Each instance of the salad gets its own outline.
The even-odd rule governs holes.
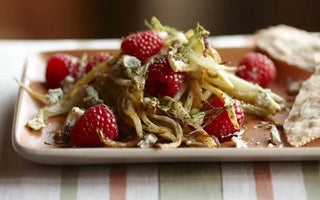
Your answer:
[[[55,143],[60,146],[91,147],[137,147],[146,148],[150,147],[161,148],[194,147],[219,147],[222,142],[230,140],[238,147],[243,147],[247,144],[240,138],[244,130],[242,124],[246,115],[253,115],[265,118],[278,112],[285,107],[285,100],[266,87],[276,77],[276,71],[272,61],[262,54],[253,52],[246,55],[240,62],[239,66],[233,67],[226,66],[219,54],[208,42],[209,32],[198,24],[195,29],[183,32],[161,24],[154,16],[146,25],[150,30],[132,34],[122,39],[120,52],[115,54],[107,52],[101,52],[92,56],[84,55],[80,58],[62,53],[55,54],[48,60],[46,68],[46,85],[49,91],[45,94],[41,94],[22,84],[21,85],[29,94],[43,103],[36,116],[25,125],[30,129],[36,131],[46,127],[46,120],[53,116],[64,115],[66,120],[62,126],[54,132]]]

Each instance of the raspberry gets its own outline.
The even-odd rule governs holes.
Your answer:
[[[78,58],[70,55],[61,53],[56,53],[58,54],[54,54],[47,62],[46,71],[45,77],[46,75],[46,81],[49,88],[56,88],[61,87],[61,82],[66,76],[70,75],[75,78],[77,72],[79,60]]]
[[[247,53],[240,61],[238,66],[243,68],[236,72],[236,75],[250,82],[259,84],[260,86],[265,87],[276,77],[277,72],[274,63],[266,56],[260,53],[250,52],[252,53]]]
[[[112,111],[108,106],[102,105],[96,105],[91,107],[84,112],[79,118],[76,122],[70,133],[71,139],[77,147],[94,147],[103,146],[103,142],[101,141],[97,131],[100,129],[106,137],[113,140],[118,137],[118,128],[117,124],[116,119]]]
[[[134,56],[138,59],[143,63],[148,58],[156,54],[160,51],[163,46],[163,41],[159,34],[155,31],[151,30],[150,31],[146,31],[133,34],[130,35],[123,39],[121,46],[121,49],[124,54]]]
[[[164,56],[157,58],[153,63],[153,64],[149,66],[148,73],[148,77],[145,85],[146,89],[150,94],[155,95],[165,95],[173,97],[180,89],[182,86],[184,79],[184,72],[174,72],[171,67],[166,57]]]
[[[110,54],[106,52],[100,52],[91,56],[90,57],[87,64],[85,68],[85,72],[87,73],[95,66],[103,62],[109,58],[110,56]]]
[[[237,131],[238,131],[234,126],[231,121],[226,110],[221,111],[223,112],[218,111],[213,113],[207,114],[204,120],[204,125],[207,125],[203,128],[209,133],[207,134],[213,135],[219,138],[220,140],[229,135]],[[237,118],[237,122],[238,122],[240,126],[243,122],[244,120],[244,114],[242,108],[240,107],[235,103],[233,105],[235,109],[235,113]],[[220,98],[216,98],[209,104],[211,105],[207,107],[206,111],[207,111],[213,108],[222,108],[224,105]],[[217,116],[217,112],[219,113]]]

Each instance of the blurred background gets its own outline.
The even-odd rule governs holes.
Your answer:
[[[126,35],[130,33],[145,29],[144,22],[145,19],[149,20],[153,16],[157,16],[164,24],[172,26],[182,30],[187,30],[194,27],[199,22],[214,35],[239,34],[244,34],[253,33],[255,30],[282,23],[310,31],[320,32],[320,0],[314,0],[206,0],[108,0],[8,0],[0,0],[0,39],[39,39],[72,38],[118,38]]]

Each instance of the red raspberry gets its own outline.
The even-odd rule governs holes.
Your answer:
[[[77,147],[92,147],[103,146],[103,142],[101,141],[99,136],[97,130],[102,130],[104,135],[108,138],[113,140],[118,137],[118,128],[115,117],[112,111],[108,106],[102,105],[96,105],[86,110],[84,114],[79,117],[75,124],[70,133],[71,139]]]
[[[87,64],[85,68],[85,72],[88,73],[90,70],[91,72],[92,67],[93,67],[103,62],[109,58],[110,56],[110,54],[106,52],[100,52],[91,56],[90,57]]]
[[[58,54],[54,54],[47,62],[46,71],[45,77],[46,75],[46,81],[49,88],[56,88],[61,87],[61,81],[68,75],[70,75],[75,78],[78,67],[79,59],[76,57],[67,54],[61,53],[56,53]]]
[[[143,63],[147,58],[156,54],[160,51],[163,46],[163,41],[159,34],[155,31],[151,30],[149,31],[141,32],[134,34],[132,34],[123,39],[121,46],[121,49],[124,54],[134,56],[138,59]]]
[[[277,72],[274,63],[266,56],[260,53],[250,52],[252,53],[247,53],[240,61],[238,66],[240,67],[244,67],[244,68],[236,72],[236,75],[244,79],[253,83],[256,83],[263,87],[266,87],[276,76]]]
[[[180,89],[181,88],[184,81],[184,72],[174,72],[171,67],[166,57],[164,56],[159,58],[158,58],[154,61],[152,65],[149,66],[148,73],[148,77],[145,85],[146,89],[150,94],[155,95],[165,95],[173,97]]]
[[[229,135],[237,131],[238,131],[234,126],[231,121],[226,110],[224,110],[221,112],[218,111],[216,112],[210,113],[206,115],[204,121],[204,125],[207,125],[203,128],[209,133],[207,134],[213,135],[219,138],[220,140]],[[240,126],[243,122],[244,120],[244,114],[242,108],[240,107],[235,103],[234,102],[235,113],[237,118],[237,122],[238,122]],[[217,98],[215,98],[206,109],[206,111],[207,111],[213,108],[222,108],[224,105],[221,99]],[[217,112],[220,113],[217,116]]]

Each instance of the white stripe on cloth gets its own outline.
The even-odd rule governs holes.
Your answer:
[[[0,200],[13,199],[33,199],[31,200],[43,199],[54,200],[59,199],[60,187],[60,178],[61,176],[59,167],[44,166],[31,163],[25,160],[16,153],[13,149],[11,135],[14,107],[17,93],[18,85],[16,85],[12,77],[5,74],[0,74],[0,92],[1,96],[0,101],[1,112],[0,119]],[[9,63],[1,62],[0,68],[13,68]]]
[[[292,199],[306,200],[306,195],[304,185],[304,181],[300,163],[298,162],[272,162],[271,164],[270,162],[270,166],[272,177],[272,181],[274,197],[274,200],[285,200]]]
[[[127,165],[127,171],[126,194],[126,200],[158,200],[159,196],[159,190],[158,192],[159,187],[158,170],[158,166],[154,164],[142,164],[140,165]]]
[[[60,197],[60,168],[55,167],[43,166],[36,165],[23,160],[18,161],[19,160],[15,159],[16,161],[10,161],[10,169],[5,169],[0,176],[0,199],[5,200],[13,200],[17,199],[30,200],[40,200],[44,199],[49,200],[58,200]]]
[[[78,179],[77,200],[85,200],[89,199],[100,200],[108,200],[109,198],[109,177],[110,171],[108,166],[83,166],[79,168]]]
[[[255,200],[256,198],[256,192],[255,181],[253,172],[252,165],[251,163],[222,163],[221,165],[222,173],[223,195],[223,199],[226,200],[232,200],[236,199],[239,200]]]

